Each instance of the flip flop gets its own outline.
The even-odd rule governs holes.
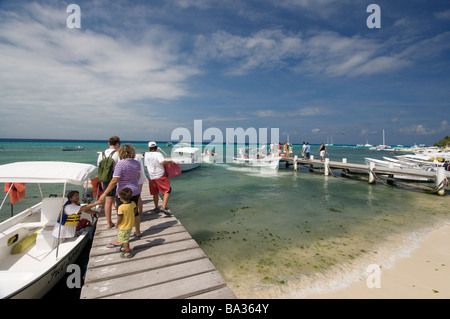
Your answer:
[[[136,235],[134,232],[133,236],[138,239],[141,239],[142,238],[142,234],[140,235]]]
[[[122,244],[115,244],[111,242],[111,244],[110,242],[107,246],[106,244],[106,248],[112,248],[121,247],[124,245]]]
[[[171,216],[173,215],[171,211],[170,210],[166,208],[166,209],[161,208],[160,211],[161,212],[165,214],[167,216]]]

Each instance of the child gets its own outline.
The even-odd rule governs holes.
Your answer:
[[[136,204],[131,200],[132,196],[132,190],[129,188],[124,188],[119,191],[119,196],[122,203],[118,208],[118,216],[116,226],[118,230],[118,241],[123,244],[123,248],[119,249],[122,251],[121,258],[131,258],[133,257],[129,243],[131,232],[135,222],[135,214],[137,210]]]

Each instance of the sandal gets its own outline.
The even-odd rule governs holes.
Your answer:
[[[112,242],[110,243],[107,245],[106,244],[106,248],[112,248],[121,247],[124,245],[122,244],[115,244]]]
[[[161,208],[160,211],[162,212],[167,216],[171,216],[173,215],[169,209],[167,209]]]
[[[133,236],[138,239],[141,239],[143,235],[142,236],[142,232],[141,235],[136,235],[134,232]]]

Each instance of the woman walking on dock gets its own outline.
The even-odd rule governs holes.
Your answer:
[[[325,143],[322,143],[319,149],[319,151],[318,151],[321,157],[321,160],[324,161],[324,157],[326,153],[327,155],[327,150],[325,145],[323,144]]]

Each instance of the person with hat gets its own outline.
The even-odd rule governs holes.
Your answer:
[[[155,206],[155,212],[162,212],[168,216],[173,215],[167,207],[167,205],[171,191],[171,187],[170,182],[165,173],[164,165],[172,164],[175,162],[171,160],[165,160],[162,154],[158,152],[158,148],[157,143],[153,141],[148,143],[149,151],[145,153],[144,158],[144,163],[147,168],[149,176],[149,185],[150,193],[153,197],[154,202]],[[163,201],[161,209],[158,205],[159,199],[159,192],[163,193]]]

